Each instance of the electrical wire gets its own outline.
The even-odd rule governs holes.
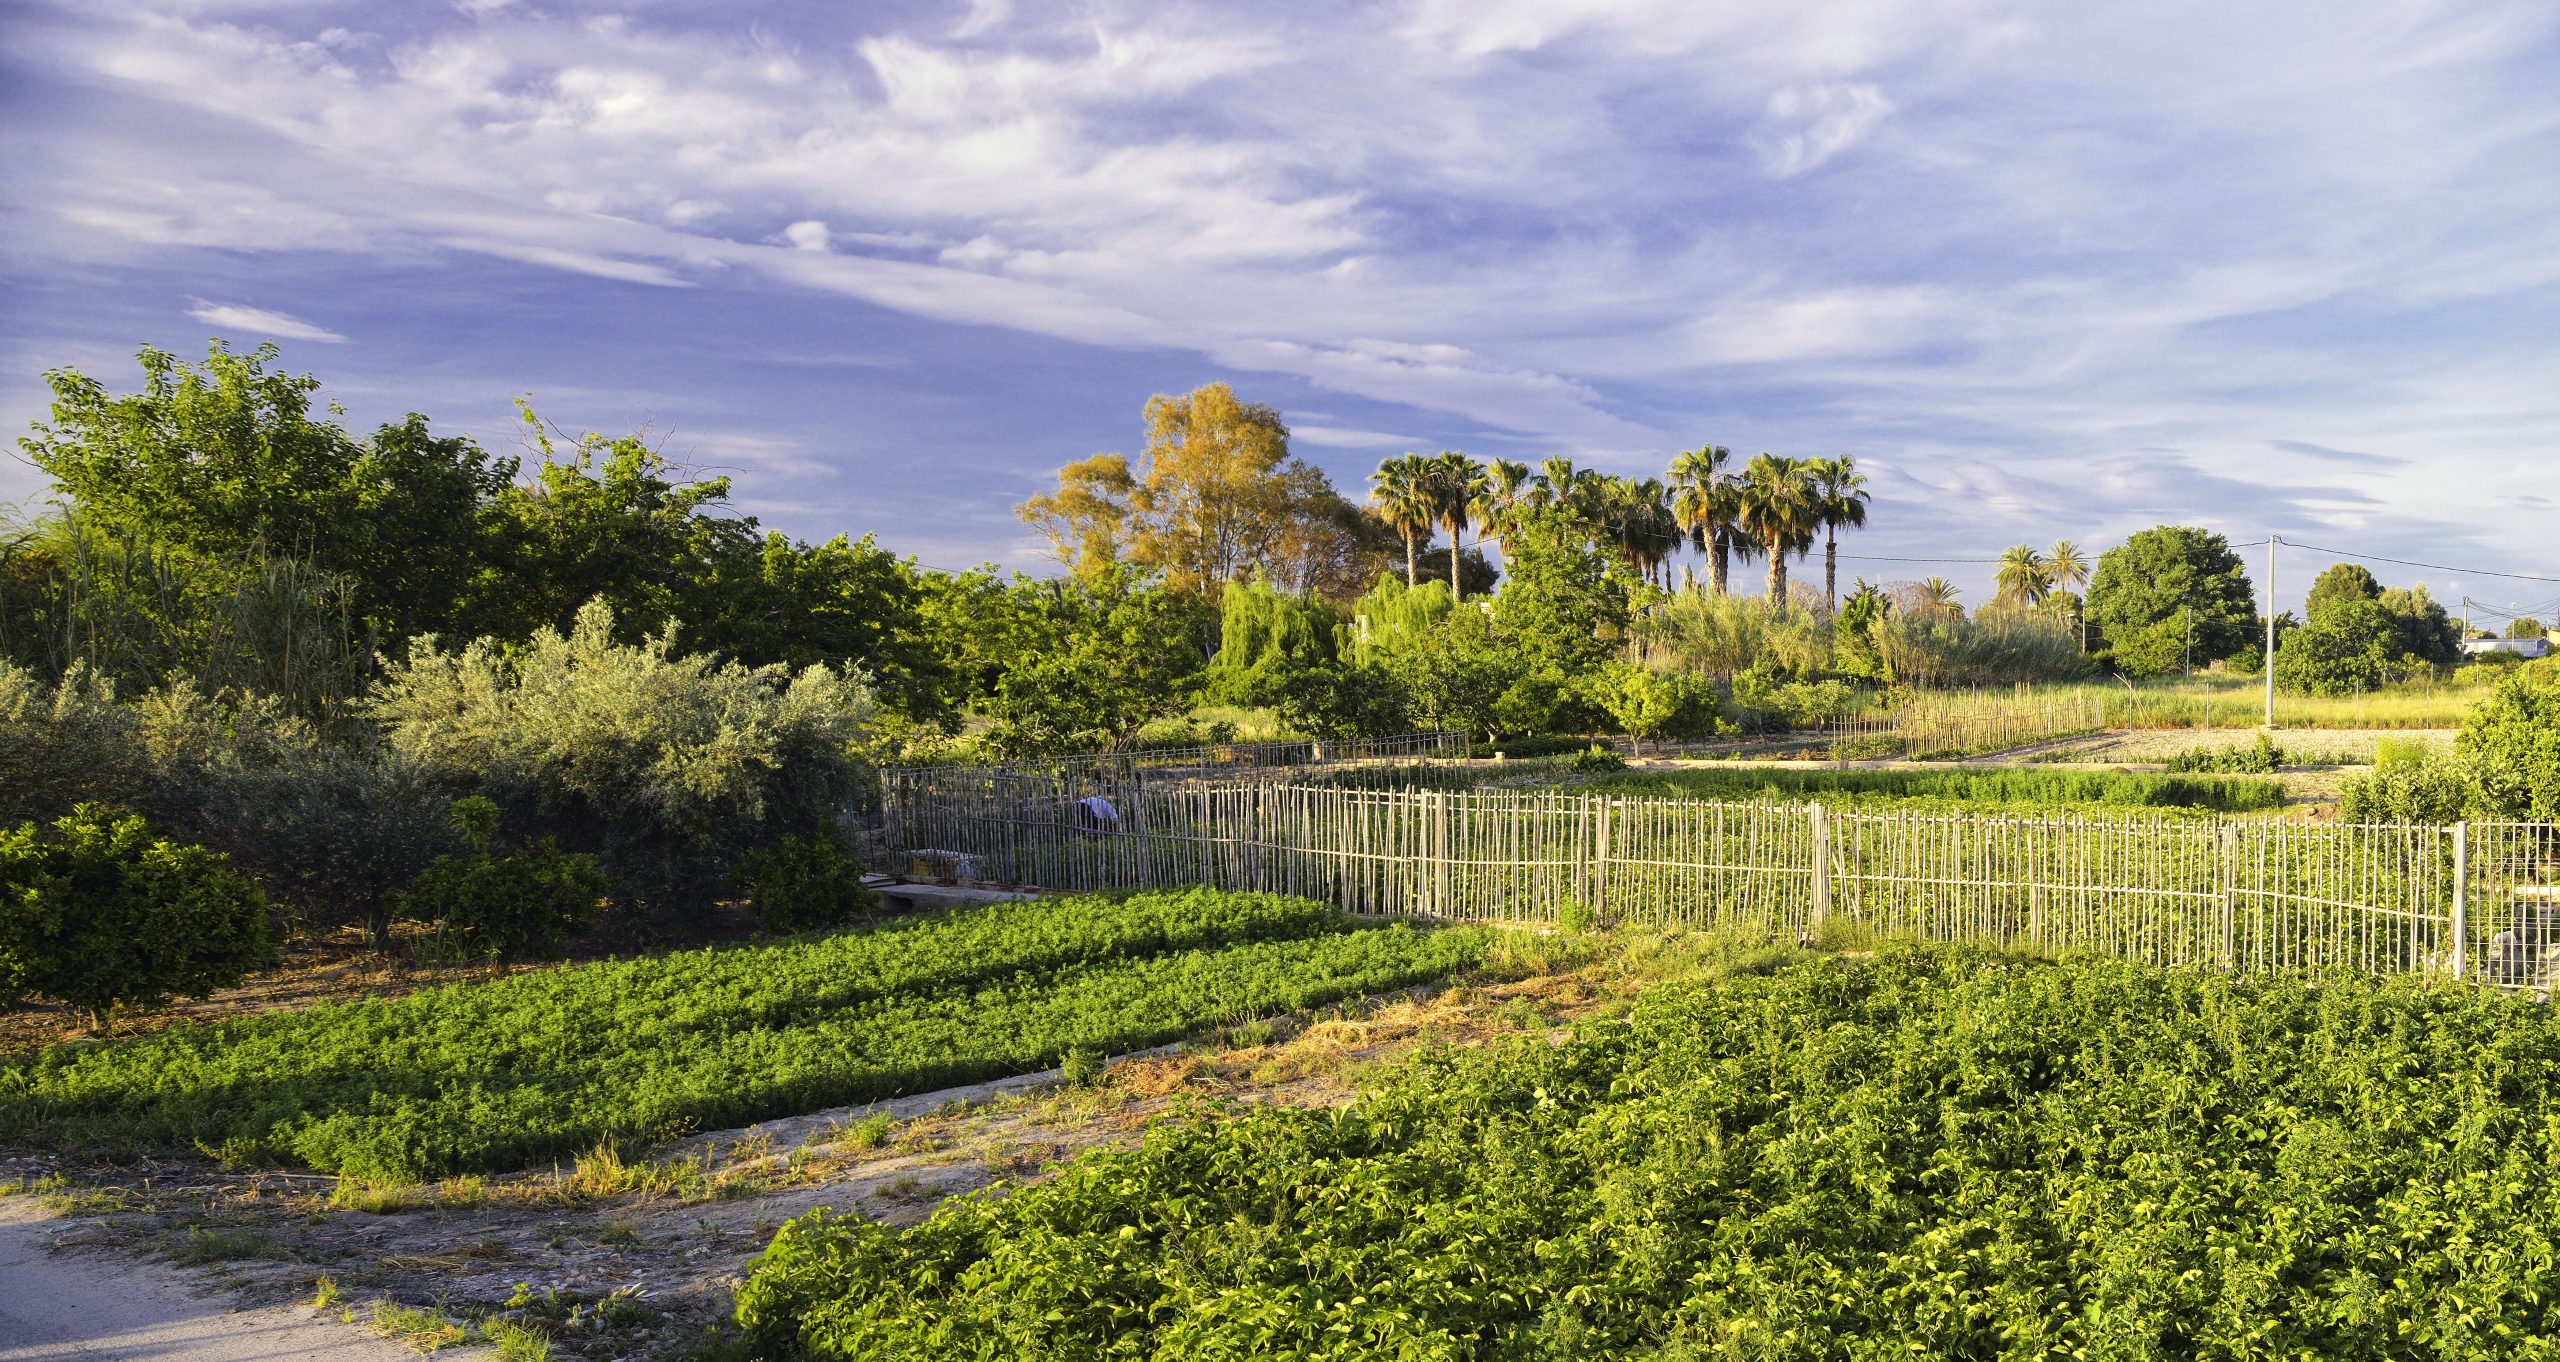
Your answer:
[[[2359,553],[2286,540],[2279,539],[2283,547],[2304,549],[2337,557],[2364,561],[2388,563],[2471,576],[2482,576],[2518,580],[2560,584],[2560,577],[2459,567],[2379,555]]]

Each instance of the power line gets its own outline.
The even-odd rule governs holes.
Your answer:
[[[2560,577],[2467,568],[2378,555],[2332,549],[2291,540],[2282,540],[2284,547],[2299,548],[2343,558],[2400,565],[2454,573],[2466,576],[2482,576],[2548,583],[2560,584]]]

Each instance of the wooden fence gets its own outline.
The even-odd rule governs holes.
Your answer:
[[[987,777],[967,792],[944,782],[891,803],[889,843],[947,874],[1073,890],[1208,884],[1324,897],[1356,912],[1531,925],[1555,923],[1565,904],[1587,905],[1610,921],[1811,931],[1841,919],[1902,936],[2105,953],[2158,964],[2385,973],[2432,968],[2507,985],[2546,985],[2560,973],[2560,829],[2540,825],[2362,826],[2160,816],[2010,817],[1640,798],[1546,791],[1450,792],[1260,781],[1133,784],[1098,806],[1029,781]]]

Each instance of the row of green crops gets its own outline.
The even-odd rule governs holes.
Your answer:
[[[196,1146],[238,1162],[290,1161],[327,1171],[387,1179],[510,1169],[605,1142],[637,1142],[1037,1070],[1076,1046],[1120,1051],[1170,1041],[1210,1023],[1297,1009],[1436,977],[1473,961],[1485,945],[1482,933],[1358,926],[1326,904],[1276,896],[1195,890],[1127,896],[1064,897],[939,914],[878,929],[753,948],[703,951],[538,973],[211,1026],[184,1027],[118,1044],[63,1044],[0,1068],[0,1141],[111,1154]]]
[[[1888,803],[2019,811],[2175,809],[2230,813],[2264,812],[2284,806],[2282,784],[2272,780],[2177,774],[2105,772],[2020,768],[1832,770],[1731,767],[1661,773],[1631,773],[1610,778],[1598,787],[1608,792],[1661,797],[1850,804]]]
[[[1041,1185],[953,1201],[907,1231],[821,1213],[785,1226],[738,1295],[738,1314],[766,1355],[842,1358],[1815,1359],[2555,1358],[2560,1348],[2552,1285],[2560,1248],[2560,1026],[2534,1003],[2411,982],[2247,980],[2089,960],[2023,966],[1955,949],[1892,948],[1864,964],[1825,958],[1721,985],[1663,987],[1559,1047],[1540,1040],[1425,1055],[1346,1110],[1201,1111],[1154,1128],[1139,1148],[1084,1156]]]

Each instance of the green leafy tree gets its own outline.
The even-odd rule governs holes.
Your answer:
[[[724,550],[710,562],[707,578],[688,588],[692,646],[732,657],[751,666],[781,664],[797,670],[816,664],[852,668],[862,673],[880,707],[909,723],[956,726],[963,685],[948,664],[924,610],[927,583],[915,564],[878,547],[870,535],[851,541],[842,536],[814,546],[768,532],[759,541],[715,540]]]
[[[233,871],[219,853],[155,838],[141,818],[85,804],[47,826],[32,823],[0,831],[0,1003],[11,1004],[30,993],[82,1008],[101,1021],[120,1008],[162,1006],[173,995],[204,997],[276,962],[273,934],[264,901],[250,882]]]
[[[2456,752],[2469,763],[2480,792],[2480,806],[2484,816],[2549,823],[2560,822],[2560,668],[2543,660],[2513,670],[2499,680],[2489,698],[2473,711],[2456,739]]]
[[[1380,738],[1407,731],[1412,727],[1410,698],[1394,671],[1382,664],[1338,661],[1312,667],[1302,671],[1276,701],[1280,718],[1294,728],[1322,739]]]
[[[2543,638],[2547,636],[2548,631],[2543,622],[2536,618],[2519,616],[2509,621],[2504,634],[2506,638],[2517,640]]]
[[[2422,584],[2408,588],[2392,588],[2382,591],[2375,602],[2389,615],[2391,626],[2390,649],[2395,659],[2410,659],[2433,666],[2450,666],[2463,658],[2461,627]]]
[[[1001,637],[1000,674],[980,707],[993,722],[989,738],[1007,754],[1033,754],[1126,747],[1148,722],[1187,711],[1199,696],[1208,659],[1203,644],[1212,620],[1208,606],[1197,594],[1154,585],[1136,572],[1122,571],[1088,582],[1018,580],[1004,596],[1002,615],[988,623]]]
[[[1480,610],[1456,610],[1441,622],[1425,645],[1396,655],[1388,664],[1417,719],[1430,728],[1484,733],[1489,740],[1497,736],[1503,724],[1499,716],[1506,694],[1531,669],[1518,646],[1500,634]]]
[[[293,560],[352,582],[353,610],[387,640],[450,627],[463,596],[490,564],[498,498],[515,477],[515,461],[491,457],[466,438],[434,436],[425,417],[414,413],[359,440],[332,419],[337,409],[316,406],[317,378],[272,370],[278,351],[271,343],[243,355],[217,340],[200,366],[148,347],[141,351],[142,391],[120,396],[72,368],[48,373],[54,396],[51,417],[19,445],[72,501],[82,522],[111,539],[166,547],[190,558],[196,570],[239,569],[270,559]]]
[[[2324,696],[2344,695],[2377,689],[2386,679],[2394,658],[2395,618],[2374,600],[2347,596],[2327,600],[2309,623],[2282,635],[2275,662],[2275,684],[2291,693]]]
[[[509,487],[500,498],[506,547],[501,562],[475,584],[467,613],[476,633],[511,640],[530,638],[537,630],[566,628],[588,601],[602,600],[633,639],[679,618],[691,620],[719,613],[718,602],[701,599],[720,562],[754,558],[758,539],[753,521],[720,516],[731,489],[726,477],[683,483],[664,455],[639,435],[611,438],[591,433],[563,440],[528,407],[519,406],[527,437],[543,456],[531,482]]]
[[[1585,692],[1602,712],[1634,743],[1640,756],[1643,742],[1660,736],[1681,722],[1694,703],[1693,691],[1674,675],[1623,661],[1613,661],[1590,675],[1584,683]]]
[[[1507,568],[1505,584],[1494,600],[1494,619],[1530,666],[1576,676],[1601,664],[1617,652],[1629,623],[1629,594],[1634,585],[1613,557],[1592,547],[1571,517],[1551,509],[1524,512],[1506,546]]]
[[[1219,702],[1252,706],[1277,705],[1310,671],[1333,663],[1338,613],[1324,603],[1282,594],[1260,577],[1253,581],[1228,584],[1220,604],[1220,646],[1209,672],[1208,696]]]
[[[1891,599],[1877,586],[1859,578],[1849,595],[1841,604],[1834,621],[1834,669],[1847,675],[1882,681],[1890,679],[1875,645],[1874,626],[1892,611]]]
[[[2087,593],[2087,618],[2100,629],[2118,666],[2136,675],[2161,675],[2182,669],[2190,655],[2197,666],[2226,657],[2245,647],[2258,630],[2260,618],[2246,571],[2222,535],[2193,527],[2161,526],[2139,532],[2100,556]]]
[[[2370,571],[2359,564],[2341,561],[2326,568],[2315,578],[2306,598],[2305,609],[2308,618],[2316,619],[2331,606],[2358,601],[2375,602],[2382,593],[2383,587]]]
[[[1455,610],[1456,601],[1443,583],[1429,580],[1413,587],[1382,574],[1371,591],[1348,606],[1345,619],[1336,629],[1336,655],[1349,661],[1375,663],[1421,646],[1436,635],[1439,624]]]

